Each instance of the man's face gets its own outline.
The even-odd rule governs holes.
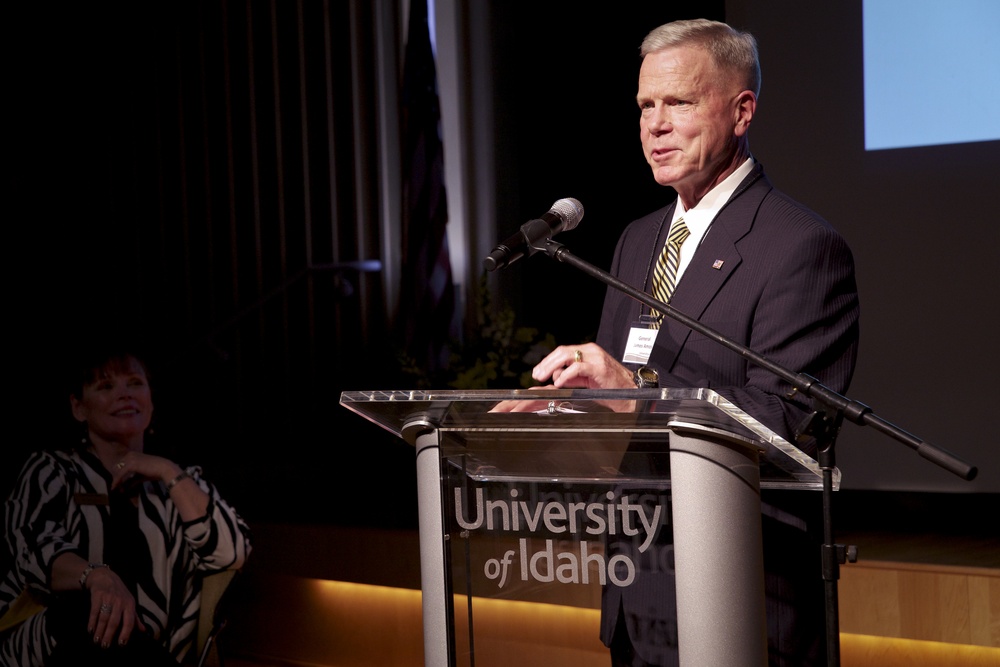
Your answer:
[[[657,183],[673,187],[689,209],[748,156],[740,149],[739,138],[745,135],[756,102],[753,93],[743,90],[715,67],[708,52],[699,47],[679,46],[652,53],[644,58],[640,70],[637,100],[640,110],[640,135],[644,153]]]

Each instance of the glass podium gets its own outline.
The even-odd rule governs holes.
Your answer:
[[[759,492],[761,488],[823,489],[823,474],[816,461],[710,389],[344,391],[341,405],[408,442],[416,448],[425,666],[554,665],[552,647],[581,641],[572,634],[583,623],[593,631],[589,643],[615,619],[601,618],[602,598],[611,593],[641,600],[654,620],[657,600],[643,598],[645,578],[666,575],[676,596],[676,615],[668,616],[657,637],[676,643],[681,665],[766,665],[767,655]],[[541,640],[525,640],[537,610],[554,611],[545,617],[589,619],[552,622]],[[834,470],[834,489],[839,485],[839,471]]]

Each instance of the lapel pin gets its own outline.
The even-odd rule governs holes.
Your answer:
[[[713,269],[720,270],[725,262],[721,259],[716,259],[712,266]]]

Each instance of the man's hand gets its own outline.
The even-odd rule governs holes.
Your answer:
[[[535,366],[532,372],[533,379],[540,382],[551,380],[552,384],[532,388],[534,389],[584,388],[595,389],[636,389],[632,372],[618,362],[594,342],[573,346],[559,346]],[[548,401],[511,400],[499,402],[490,412],[534,412],[547,409]],[[635,401],[597,401],[617,412],[632,412],[635,408]]]
[[[617,361],[602,348],[593,342],[574,346],[559,346],[535,366],[531,375],[536,381],[544,382],[550,379],[555,388],[590,388],[594,389],[627,388],[635,388],[632,372]]]

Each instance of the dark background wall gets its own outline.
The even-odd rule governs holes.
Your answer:
[[[855,253],[862,306],[861,350],[850,396],[871,406],[879,416],[929,442],[958,453],[980,467],[979,477],[970,484],[919,457],[910,449],[870,428],[846,425],[838,442],[838,462],[847,488],[965,493],[1000,492],[1000,453],[984,417],[1000,398],[1000,358],[990,324],[1000,303],[1000,283],[994,274],[992,256],[1000,241],[1000,218],[991,199],[1000,181],[1000,141],[865,152],[861,1],[845,3],[727,2],[728,19],[752,31],[760,40],[764,83],[751,137],[751,147],[778,186],[824,215],[846,236]],[[932,105],[938,123],[953,123],[947,102],[937,106],[935,80],[928,78],[925,97],[903,101],[897,113],[907,114],[909,105]],[[953,7],[977,21],[974,2]],[[900,17],[900,25],[917,17]]]
[[[7,144],[9,211],[7,347],[16,381],[9,407],[15,422],[1,468],[6,483],[25,451],[79,435],[68,419],[61,375],[68,352],[92,338],[127,333],[146,341],[157,373],[157,444],[203,465],[251,520],[412,525],[415,501],[412,449],[336,405],[341,390],[397,387],[399,382],[379,275],[342,266],[379,254],[373,17],[368,3],[304,2],[161,2],[18,9],[10,23],[17,34]],[[997,450],[986,433],[988,407],[997,403],[998,358],[988,328],[999,301],[990,252],[998,246],[996,216],[986,199],[1000,177],[997,144],[864,154],[860,147],[860,3],[806,8],[797,3],[698,2],[604,7],[557,1],[490,4],[496,124],[497,219],[502,237],[561,197],[577,197],[587,209],[582,226],[560,238],[576,255],[604,267],[626,222],[669,201],[671,193],[652,184],[639,148],[634,96],[637,45],[649,28],[677,17],[725,18],[759,35],[765,86],[750,143],[778,186],[818,210],[845,233],[857,253],[864,313],[862,357],[852,395],[919,435],[965,455],[984,469],[974,485],[957,482],[885,437],[848,425],[839,446],[846,487],[998,492]],[[603,287],[539,256],[504,273],[495,297],[514,304],[519,320],[569,341],[594,335]],[[925,241],[931,220],[955,213],[960,221],[945,253]],[[364,485],[367,508],[359,513],[347,479]],[[922,267],[941,261],[942,281],[930,281]]]

